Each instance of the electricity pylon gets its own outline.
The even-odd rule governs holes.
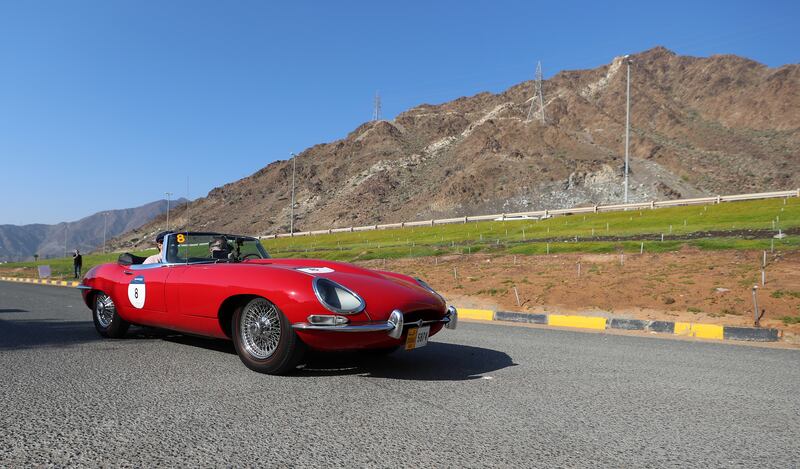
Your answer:
[[[542,73],[541,62],[539,61],[536,69],[534,87],[534,95],[531,100],[531,105],[525,122],[531,121],[534,115],[534,110],[538,99],[540,118],[543,125],[545,123],[545,119],[542,86]]]

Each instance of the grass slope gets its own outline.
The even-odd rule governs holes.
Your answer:
[[[769,200],[724,203],[716,205],[678,207],[555,217],[540,221],[528,220],[479,222],[386,230],[340,233],[264,240],[263,244],[274,257],[310,257],[349,261],[364,259],[411,257],[482,252],[503,252],[515,254],[544,254],[548,252],[638,252],[642,247],[649,252],[676,250],[685,244],[704,249],[772,249],[772,232],[800,227],[800,199],[773,199]],[[776,249],[796,249],[800,243],[798,237],[790,236],[781,240],[774,240]],[[714,236],[688,240],[678,239],[713,231]],[[659,241],[662,233],[665,241]]]
[[[300,257],[347,261],[478,253],[506,253],[523,255],[582,252],[588,253],[637,252],[642,249],[647,252],[674,251],[685,245],[706,249],[770,249],[783,250],[800,248],[800,236],[793,235],[780,240],[770,238],[774,232],[800,227],[800,200],[792,198],[725,203],[714,205],[662,208],[556,217],[540,221],[528,220],[483,222],[331,234],[262,240],[263,244],[273,257]],[[72,258],[57,258],[35,262],[10,263],[0,266],[3,275],[32,276],[38,264],[50,264],[54,277],[71,277]],[[118,253],[84,255],[84,272],[95,265],[116,260]],[[701,236],[696,239],[675,239],[714,231],[714,236]],[[155,250],[135,253],[139,255],[151,255]],[[665,241],[659,241],[662,233]]]

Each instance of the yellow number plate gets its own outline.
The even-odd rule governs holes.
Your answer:
[[[427,345],[430,330],[430,326],[425,326],[421,327],[417,327],[409,329],[405,346],[405,350],[411,350],[423,347]]]

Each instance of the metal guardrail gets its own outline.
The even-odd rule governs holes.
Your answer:
[[[412,227],[474,222],[481,221],[526,219],[524,217],[538,218],[562,215],[619,211],[635,209],[651,209],[667,207],[691,205],[718,204],[724,202],[752,200],[775,198],[800,197],[800,188],[795,190],[729,195],[724,196],[720,195],[710,197],[657,201],[623,204],[598,205],[572,208],[495,214],[406,222],[329,229],[259,236],[259,239],[267,239],[328,234],[348,232],[357,232]]]

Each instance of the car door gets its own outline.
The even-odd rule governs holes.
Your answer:
[[[165,290],[167,281],[173,270],[168,264],[140,264],[127,266],[123,271],[124,275],[120,284],[117,298],[122,301],[122,305],[131,316],[130,320],[139,324],[160,327],[167,327],[168,311]]]

